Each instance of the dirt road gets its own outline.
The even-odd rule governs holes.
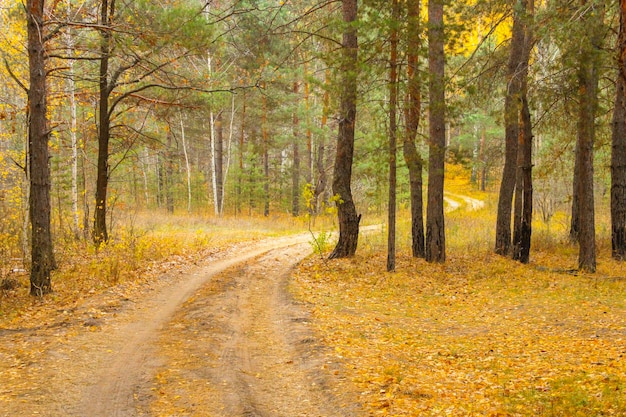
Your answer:
[[[288,275],[291,268],[312,250],[305,235],[240,247],[219,256],[182,275],[170,277],[161,284],[149,289],[140,297],[130,300],[121,297],[118,302],[96,307],[100,314],[85,321],[82,326],[88,330],[69,324],[60,328],[12,335],[14,344],[24,343],[22,337],[33,339],[42,346],[42,359],[26,363],[20,372],[29,372],[29,386],[0,391],[11,402],[0,408],[1,416],[79,416],[83,417],[142,416],[352,416],[357,410],[350,393],[337,394],[336,382],[341,376],[338,365],[329,360],[322,345],[310,331],[307,310],[290,299],[287,289]]]

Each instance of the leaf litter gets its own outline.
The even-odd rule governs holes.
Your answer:
[[[360,401],[370,415],[419,416],[551,416],[626,415],[626,283],[622,280],[594,278],[541,270],[534,265],[521,265],[503,258],[487,256],[479,261],[463,256],[448,260],[445,265],[435,265],[400,255],[396,274],[384,272],[386,259],[379,249],[363,250],[353,259],[334,261],[327,266],[317,258],[307,259],[296,273],[292,286],[299,299],[313,306],[313,322],[327,344],[334,347],[334,355],[344,361],[350,381],[358,387]],[[611,274],[624,276],[625,266],[608,261]]]

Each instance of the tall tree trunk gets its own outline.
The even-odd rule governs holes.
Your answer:
[[[26,5],[27,19],[29,73],[30,86],[28,92],[28,109],[29,123],[28,130],[30,183],[29,212],[31,223],[31,252],[30,295],[40,296],[52,292],[51,277],[51,271],[57,267],[54,256],[51,228],[51,213],[50,190],[51,184],[49,160],[49,133],[47,115],[46,84],[46,55],[44,41],[44,0],[28,0]]]
[[[579,269],[589,272],[595,272],[596,266],[595,226],[593,149],[595,137],[595,121],[597,109],[598,83],[598,49],[601,41],[600,34],[603,19],[601,11],[590,7],[584,15],[583,23],[589,24],[587,34],[580,42],[578,79],[579,85],[578,99],[579,103],[579,110],[577,142],[578,152],[576,156],[579,169],[576,181],[578,197],[577,206],[580,219],[579,240]]]
[[[211,187],[210,191],[212,195],[214,213],[217,217],[219,214],[217,192],[216,164],[215,139],[215,116],[212,108],[209,112],[209,137],[210,155],[209,172],[210,170]],[[209,72],[211,72],[211,59],[209,55],[208,64],[209,68]]]
[[[392,0],[392,26],[390,40],[389,105],[389,186],[388,209],[388,240],[387,271],[394,271],[396,262],[396,199],[397,177],[397,115],[398,93],[398,33],[399,17],[400,13],[398,0]]]
[[[149,191],[148,184],[147,171],[149,164],[149,155],[147,147],[143,147],[142,154],[139,158],[139,161],[141,165],[142,169],[143,187],[145,204],[145,208],[148,209],[150,208],[150,204]],[[182,118],[181,123],[182,125]]]
[[[308,68],[306,62],[303,64],[304,86],[305,115],[306,119],[305,121],[306,127],[306,137],[307,149],[306,160],[307,166],[305,172],[305,179],[307,184],[313,184],[313,140],[310,116],[310,86]]]
[[[220,217],[223,213],[223,203],[224,171],[224,156],[223,123],[223,112],[221,109],[217,114],[214,122],[215,134],[214,161],[213,159],[215,176],[215,191],[216,214]]]
[[[405,111],[406,128],[403,144],[404,159],[409,170],[411,213],[412,256],[421,258],[425,257],[424,227],[423,220],[423,181],[422,176],[423,166],[422,159],[417,150],[416,144],[421,108],[421,98],[419,74],[418,67],[419,63],[420,37],[420,20],[419,16],[420,6],[420,0],[407,0],[408,27],[407,32],[407,95]]]
[[[300,213],[300,185],[299,181],[300,177],[300,160],[299,137],[299,118],[296,108],[293,113],[292,123],[293,133],[292,145],[293,151],[292,182],[292,215],[297,217]],[[293,88],[294,95],[297,95],[299,91],[299,83],[294,81]]]
[[[270,184],[269,171],[269,141],[267,129],[267,114],[268,110],[267,101],[267,97],[263,94],[262,103],[262,109],[263,113],[262,118],[262,140],[263,176],[263,188],[264,210],[264,216],[268,217],[270,213],[270,192],[269,188]]]
[[[485,153],[486,131],[486,127],[482,125],[481,132],[480,144],[479,153],[479,161],[481,169],[480,178],[480,190],[485,192],[486,188],[486,184],[487,168]]]
[[[354,148],[357,90],[358,52],[358,42],[355,24],[357,17],[357,0],[342,0],[342,6],[343,20],[346,25],[344,31],[342,45],[342,63],[341,67],[342,85],[339,123],[336,155],[334,167],[333,188],[333,193],[339,197],[337,204],[340,232],[339,239],[333,251],[330,255],[330,259],[348,257],[355,255],[358,243],[359,225],[361,216],[357,214],[351,191],[351,179]]]
[[[173,178],[173,162],[172,139],[172,135],[170,130],[167,135],[166,149],[163,154],[164,156],[165,180],[165,192],[166,208],[168,213],[173,214],[174,212]]]
[[[320,201],[320,197],[325,192],[327,184],[327,179],[325,163],[325,133],[327,125],[328,116],[330,109],[330,96],[329,89],[330,69],[327,68],[325,72],[324,90],[323,97],[323,107],[320,128],[322,133],[321,134],[318,141],[316,162],[317,180],[314,192],[313,202],[313,206],[316,213],[319,213],[321,204]]]
[[[237,197],[236,210],[239,215],[242,211],[243,187],[244,163],[244,147],[246,127],[245,121],[246,117],[246,94],[244,90],[243,97],[241,120],[241,123],[239,135],[238,158],[238,163],[239,171],[237,181],[237,190],[236,188]]]
[[[572,189],[572,202],[570,223],[569,238],[570,243],[575,244],[579,242],[580,227],[579,196],[580,185],[578,183],[580,177],[579,154],[580,152],[579,147],[579,143],[578,139],[575,145],[574,158],[573,178]]]
[[[425,259],[429,262],[444,262],[446,257],[445,241],[444,206],[443,202],[446,134],[445,111],[445,85],[444,74],[445,64],[444,39],[443,0],[431,0],[428,4],[428,10],[429,70],[430,74],[429,83],[429,161],[428,194],[426,229]]]
[[[234,130],[234,126],[236,114],[235,105],[235,96],[233,93],[231,96],[231,106],[228,139],[225,146],[226,149],[224,153],[222,181],[221,194],[221,198],[222,216],[224,211],[226,188],[226,182],[230,168],[232,159],[232,151]]]
[[[96,192],[96,200],[94,212],[94,222],[93,239],[96,247],[109,240],[107,229],[106,219],[107,207],[107,194],[109,174],[108,158],[109,154],[110,124],[109,99],[111,91],[108,72],[112,43],[111,22],[114,15],[115,5],[115,0],[102,0],[100,22],[102,26],[101,35],[99,81],[98,150]]]
[[[507,67],[507,89],[505,99],[504,121],[505,125],[505,159],[500,188],[496,225],[495,253],[502,255],[508,255],[511,250],[511,217],[513,197],[516,185],[518,144],[519,136],[519,118],[521,106],[521,100],[520,96],[525,39],[525,28],[524,19],[526,7],[526,0],[514,0],[513,7],[513,25],[509,56]]]
[[[517,172],[515,196],[515,208],[513,242],[513,258],[525,264],[529,262],[532,227],[532,125],[527,96],[528,84],[528,68],[533,41],[532,36],[532,30],[529,24],[529,19],[533,14],[534,4],[533,0],[524,0],[524,20],[525,38],[524,53],[521,59],[521,72],[520,76],[521,86],[520,92],[521,102],[520,122],[517,165]]]
[[[72,211],[72,232],[76,240],[80,239],[80,228],[78,202],[79,198],[78,191],[78,152],[77,129],[77,118],[76,89],[74,75],[74,60],[70,59],[68,62],[68,68],[69,76],[67,80],[69,97],[70,111],[70,127],[69,132],[70,136],[71,156],[71,189]],[[74,46],[74,40],[71,28],[68,28],[65,38],[66,40],[66,46],[69,56],[73,52]],[[71,12],[71,1],[67,0],[67,8],[68,16]]]
[[[618,260],[626,260],[626,0],[620,0],[620,25],[617,45],[618,57],[618,71],[615,103],[612,126],[611,184],[611,211],[612,233],[612,257]]]
[[[191,212],[192,195],[191,180],[191,170],[186,140],[185,129],[183,118],[181,113],[180,118],[180,122],[181,138],[185,162],[187,185],[187,213]]]
[[[525,93],[523,93],[521,118],[522,124],[520,131],[517,184],[515,198],[517,207],[519,204],[519,209],[516,208],[513,244],[513,259],[520,261],[522,263],[529,263],[532,227],[532,128],[528,103]]]

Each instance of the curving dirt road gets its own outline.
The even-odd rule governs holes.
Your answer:
[[[311,251],[309,234],[241,246],[214,258],[184,274],[169,276],[134,299],[116,297],[116,302],[95,306],[88,311],[98,311],[85,321],[67,321],[61,326],[8,335],[15,344],[35,341],[42,346],[42,360],[32,361],[16,372],[15,381],[19,380],[19,372],[37,373],[26,378],[30,386],[18,387],[16,382],[10,391],[0,385],[0,399],[9,398],[0,408],[0,416],[69,416],[92,417],[132,416],[352,416],[358,409],[350,393],[338,393],[337,382],[341,377],[339,365],[326,358],[324,346],[312,334],[306,309],[289,298],[287,284],[290,269]]]

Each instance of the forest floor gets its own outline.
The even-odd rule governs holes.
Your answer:
[[[17,312],[0,314],[0,416],[94,417],[127,416],[175,417],[304,416],[626,416],[626,266],[607,257],[605,244],[601,243],[598,274],[590,275],[575,272],[575,248],[538,236],[529,266],[490,254],[489,223],[481,199],[447,192],[449,258],[444,265],[433,265],[399,252],[396,272],[385,273],[385,229],[371,228],[360,236],[357,257],[331,261],[312,253],[310,233],[220,244],[194,260],[171,261],[155,266],[150,279],[120,280],[105,289],[58,299],[33,300]],[[14,295],[0,294],[5,307]],[[318,249],[330,249],[328,241],[319,241]],[[398,241],[406,249],[406,232]]]

